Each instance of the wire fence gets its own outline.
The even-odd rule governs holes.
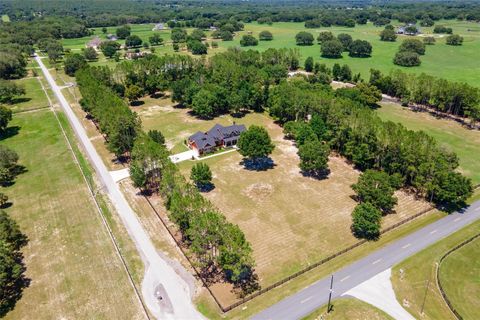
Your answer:
[[[148,203],[170,235],[184,256],[191,266],[197,276],[208,291],[222,312],[227,312],[243,304],[284,284],[289,281],[302,275],[309,271],[322,265],[360,246],[368,241],[364,239],[357,242],[321,260],[314,263],[295,273],[253,293],[232,304],[227,306],[223,306],[212,291],[191,259],[166,222],[161,216],[151,202],[147,196],[144,196]],[[433,206],[423,210],[405,219],[386,228],[380,232],[381,235],[397,228],[435,209]],[[473,189],[480,189],[480,184],[476,184]]]
[[[466,245],[471,242],[480,237],[480,233],[479,233],[462,242],[451,249],[444,254],[440,259],[436,269],[436,275],[437,285],[441,293],[443,299],[447,305],[448,307],[458,320],[463,320],[463,318],[460,314],[454,307],[445,292],[441,283],[440,278],[440,270],[441,264],[445,258],[446,258],[452,253]]]

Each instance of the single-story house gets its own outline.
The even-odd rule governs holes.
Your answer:
[[[113,41],[114,41],[118,40],[117,36],[116,36],[112,34],[108,34],[107,37],[108,40]]]
[[[217,123],[216,125],[206,132],[197,132],[188,138],[187,142],[189,147],[197,153],[197,155],[200,155],[208,153],[213,152],[219,148],[224,147],[234,147],[237,143],[241,133],[245,131],[246,127],[243,125],[238,125],[234,124],[230,126],[225,127]]]
[[[152,30],[153,31],[164,30],[165,28],[164,24],[163,23],[160,23],[156,24]]]
[[[94,37],[93,39],[89,41],[86,45],[87,49],[89,47],[96,49],[94,50],[98,50],[99,47],[102,42],[102,40],[98,37]]]
[[[409,24],[398,28],[396,33],[398,34],[411,35],[416,35],[421,33],[419,28],[414,24]]]
[[[125,59],[129,60],[133,60],[145,57],[145,56],[149,55],[149,53],[144,51],[136,52],[131,52],[129,51],[124,54]]]

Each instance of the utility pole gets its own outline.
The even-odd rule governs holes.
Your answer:
[[[328,314],[331,310],[331,300],[333,289],[333,275],[332,273],[331,278],[330,287],[328,303],[327,310],[327,312]]]

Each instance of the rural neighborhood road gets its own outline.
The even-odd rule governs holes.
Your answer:
[[[134,242],[145,266],[145,272],[142,284],[142,298],[152,314],[159,319],[203,319],[201,315],[195,308],[191,300],[191,295],[188,285],[177,273],[171,265],[160,256],[140,222],[121,192],[87,135],[85,130],[71,108],[57,84],[39,56],[35,55],[35,59],[41,68],[44,75],[68,119],[78,139],[81,143],[91,163],[95,169],[108,195],[130,236]]]
[[[334,280],[332,298],[336,298],[365,281],[395,265],[416,253],[473,222],[480,219],[480,201],[477,201],[462,212],[455,212],[397,241],[334,273]],[[252,317],[255,320],[278,319],[299,319],[306,316],[327,303],[329,294],[330,276],[329,276],[290,296]]]

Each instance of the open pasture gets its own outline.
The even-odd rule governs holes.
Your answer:
[[[480,239],[478,238],[450,254],[442,263],[440,270],[440,275],[441,282],[446,294],[456,310],[466,319],[476,319],[480,318],[480,309],[472,306],[478,305],[478,298],[480,295],[480,281],[479,277],[480,271],[480,261],[478,258],[480,251]]]
[[[435,45],[427,46],[425,55],[421,56],[422,64],[418,67],[407,68],[394,65],[393,58],[402,40],[412,37],[400,35],[396,42],[384,42],[379,40],[379,34],[384,27],[376,27],[370,22],[365,25],[357,25],[353,28],[335,26],[310,29],[304,28],[304,23],[296,22],[278,22],[271,25],[254,23],[246,23],[243,31],[236,33],[233,41],[214,40],[220,45],[218,49],[209,48],[208,56],[223,51],[230,47],[240,46],[240,40],[243,35],[250,33],[256,37],[261,31],[266,30],[272,32],[274,39],[270,41],[260,41],[258,46],[245,48],[262,51],[271,48],[297,48],[301,55],[301,65],[308,56],[312,56],[315,60],[330,66],[336,63],[349,65],[354,73],[361,73],[362,77],[369,79],[369,69],[375,68],[387,73],[391,70],[397,68],[410,72],[419,73],[425,73],[450,80],[466,82],[475,86],[480,86],[478,79],[480,68],[478,61],[478,52],[480,52],[480,26],[473,22],[447,20],[437,22],[437,24],[453,28],[454,33],[459,34],[465,38],[462,46],[449,46],[445,44],[445,35],[439,35],[433,34],[433,27],[427,28],[421,27],[423,34],[415,38],[421,39],[426,35],[433,35],[437,41]],[[329,59],[320,57],[320,45],[316,43],[311,46],[296,46],[295,41],[295,35],[302,30],[314,34],[315,40],[320,31],[330,31],[335,35],[342,33],[350,34],[353,39],[368,40],[372,45],[373,49],[372,56],[368,58],[357,58],[349,57],[347,52],[343,52],[343,57],[339,59]],[[155,47],[155,55],[174,54],[170,35],[172,30],[151,31],[155,24],[138,24],[130,25],[132,34],[138,35],[143,41],[148,41],[148,37],[155,33],[159,33],[166,43]],[[106,40],[106,34],[115,34],[116,27],[108,27],[105,35],[100,28],[94,28],[94,35],[81,38],[62,40],[64,47],[79,52],[95,35]],[[99,60],[92,64],[113,66],[116,62],[106,59],[101,54]],[[392,21],[395,26],[403,25],[397,21]],[[181,49],[180,53],[187,54],[186,49]],[[186,28],[189,34],[194,28]],[[208,38],[212,31],[206,32]],[[118,40],[122,45],[125,40]],[[213,41],[209,37],[208,42]]]
[[[48,100],[40,85],[41,77],[36,78],[30,77],[15,81],[24,85],[26,89],[26,99],[20,99],[11,106],[14,111],[29,111],[14,114],[6,135],[0,137],[2,145],[12,149],[19,154],[19,164],[25,167],[25,172],[19,175],[13,185],[0,188],[8,196],[11,203],[6,210],[12,216],[29,239],[28,245],[22,250],[27,270],[26,275],[31,281],[13,310],[6,315],[6,319],[54,319],[94,318],[98,319],[121,318],[138,319],[142,318],[141,307],[105,228],[100,218],[84,179],[74,159],[53,112],[48,108]],[[116,235],[125,255],[132,255],[130,244],[124,241],[126,231],[120,230]],[[144,266],[139,266],[141,272]]]
[[[24,87],[26,94],[18,97],[16,99],[9,107],[14,113],[26,111],[35,109],[40,108],[48,107],[49,105],[48,101],[41,86],[40,80],[35,77],[28,77],[23,79],[15,80],[17,84]]]
[[[394,65],[393,58],[402,40],[412,37],[400,35],[395,42],[384,42],[379,40],[379,34],[384,27],[376,27],[371,23],[364,25],[357,25],[353,28],[335,26],[310,29],[304,28],[304,23],[285,22],[275,23],[271,25],[254,23],[245,23],[245,30],[238,33],[233,42],[220,42],[220,47],[238,46],[242,35],[251,32],[256,38],[262,30],[269,30],[275,38],[271,41],[260,41],[258,46],[249,48],[261,51],[271,48],[298,48],[301,54],[301,64],[310,55],[314,59],[331,67],[334,63],[347,64],[351,67],[353,73],[361,72],[362,77],[369,79],[369,69],[374,68],[387,73],[394,68],[398,68],[408,72],[425,73],[450,80],[467,82],[472,85],[479,86],[478,76],[480,69],[478,62],[478,52],[480,52],[480,27],[478,23],[450,20],[437,22],[437,24],[452,27],[454,33],[459,34],[465,38],[462,46],[446,46],[443,35],[433,35],[437,41],[434,46],[427,46],[425,55],[421,56],[422,64],[418,67],[407,68]],[[343,58],[337,59],[329,59],[320,57],[320,45],[315,43],[311,46],[296,46],[295,41],[295,35],[302,30],[312,33],[315,39],[321,31],[330,31],[335,35],[342,33],[350,34],[353,39],[368,40],[372,45],[373,49],[372,56],[368,58],[359,58],[349,57],[347,52],[343,52]],[[422,33],[432,35],[433,28],[425,28],[421,27]],[[403,25],[397,21],[391,23],[396,26]],[[415,38],[422,40],[422,35]]]
[[[141,319],[140,306],[107,233],[100,219],[78,168],[73,159],[52,112],[47,109],[28,113],[16,114],[10,126],[18,128],[18,134],[4,140],[1,143],[13,149],[20,155],[20,164],[26,167],[27,171],[19,176],[14,185],[3,190],[10,198],[13,205],[7,210],[19,224],[22,230],[29,237],[29,244],[24,250],[27,275],[31,280],[31,284],[23,293],[14,310],[6,316],[10,319],[94,318],[118,318],[127,317],[133,319]]]
[[[444,146],[448,150],[453,151],[459,156],[460,171],[472,179],[474,184],[480,183],[480,163],[479,159],[480,151],[480,131],[476,130],[470,130],[462,126],[458,123],[449,119],[439,119],[425,112],[415,112],[396,103],[382,103],[382,107],[376,110],[378,114],[382,119],[400,123],[409,129],[414,130],[423,130],[437,140],[440,145]]]

